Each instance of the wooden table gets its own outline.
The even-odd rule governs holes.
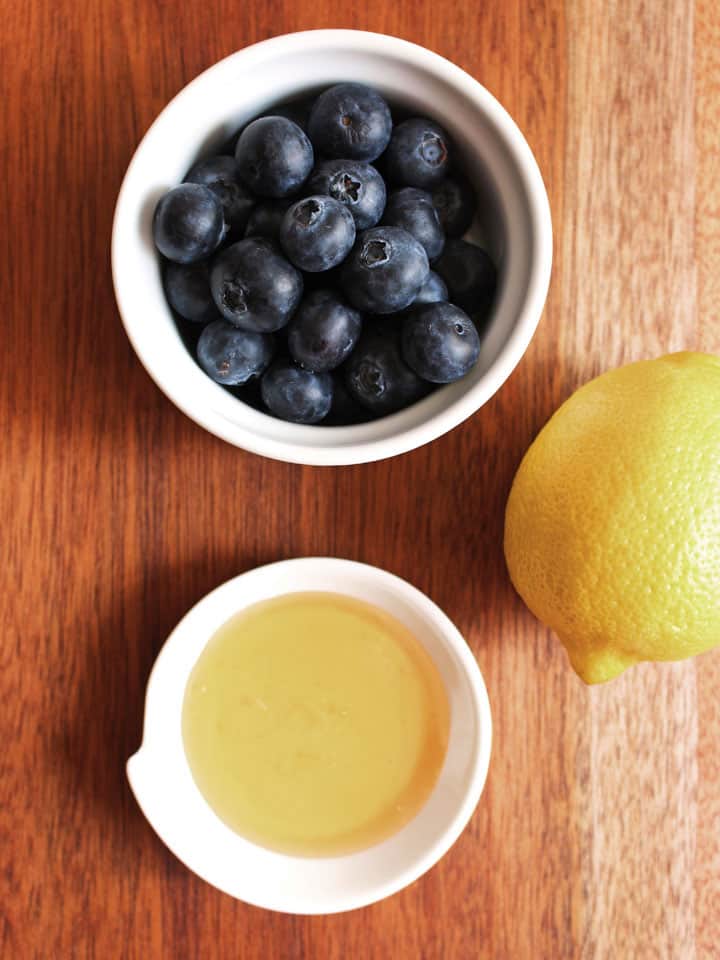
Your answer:
[[[1,490],[3,559],[0,665],[0,954],[3,958],[322,960],[513,960],[707,958],[720,957],[720,653],[683,664],[638,667],[607,687],[587,690],[570,671],[560,645],[525,609],[509,585],[500,549],[503,509],[514,470],[535,432],[576,386],[609,366],[683,347],[720,352],[720,17],[714,0],[571,0],[508,0],[460,5],[441,0],[271,3],[40,0],[23,4],[1,0],[2,134],[0,153],[3,357]],[[313,469],[270,462],[234,449],[199,429],[169,403],[144,373],[121,329],[110,285],[109,238],[115,195],[138,139],[167,100],[199,71],[237,48],[277,33],[327,25],[374,29],[412,39],[452,59],[484,83],[515,116],[537,155],[551,197],[557,246],[553,280],[545,317],[524,360],[500,393],[467,423],[428,447],[389,462],[344,469]],[[472,823],[446,858],[412,888],[372,908],[329,918],[293,918],[246,907],[197,880],[166,850],[140,815],[125,782],[124,762],[140,741],[144,684],[159,646],[184,611],[214,585],[261,562],[308,554],[332,554],[380,565],[416,583],[446,609],[470,641],[488,683],[496,729],[489,782]]]

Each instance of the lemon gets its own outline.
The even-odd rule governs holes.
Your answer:
[[[505,520],[505,554],[512,582],[532,612],[559,635],[575,670],[588,684],[607,681],[641,660],[679,660],[720,644],[720,358],[705,354],[685,352],[630,364],[604,374],[582,386],[558,409],[529,448],[517,472],[508,501]]]

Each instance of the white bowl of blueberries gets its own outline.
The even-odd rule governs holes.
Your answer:
[[[147,133],[130,164],[117,202],[111,258],[116,295],[126,331],[144,366],[170,399],[201,426],[241,448],[293,463],[330,464],[367,462],[408,451],[443,434],[471,415],[496,392],[524,354],[542,313],[550,275],[553,237],[547,195],[532,153],[514,122],[486,89],[457,67],[425,49],[391,37],[355,31],[327,30],[285,35],[242,50],[205,71],[170,102]]]

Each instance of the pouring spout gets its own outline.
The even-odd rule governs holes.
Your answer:
[[[142,745],[126,762],[126,774],[131,788],[136,797],[143,791],[143,787],[149,783],[152,775],[152,769],[151,765],[148,761],[147,752]]]

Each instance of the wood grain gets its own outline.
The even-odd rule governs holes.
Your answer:
[[[568,6],[569,70],[565,187],[567,202],[562,241],[567,272],[563,292],[563,316],[574,319],[560,332],[560,355],[571,365],[565,379],[566,387],[621,363],[697,345],[696,270],[694,237],[695,163],[693,96],[693,16],[684,0],[657,4],[640,0],[602,5],[589,0]],[[588,691],[577,737],[584,740],[580,762],[584,797],[579,813],[582,833],[580,874],[592,897],[584,906],[579,955],[583,957],[695,957],[694,863],[697,826],[697,712],[695,663],[668,668],[644,666],[603,689]]]
[[[704,960],[718,956],[720,939],[720,655],[711,653],[688,664],[639,667],[609,686],[589,691],[571,674],[561,647],[512,594],[501,557],[502,512],[513,473],[531,438],[559,403],[586,378],[624,361],[684,347],[720,352],[720,62],[720,20],[713,0],[573,0],[508,0],[461,7],[446,2],[380,3],[204,0],[203,4],[108,0],[23,4],[0,0],[2,263],[0,310],[5,326],[0,421],[5,442],[0,484],[5,573],[0,610],[0,955],[8,958],[322,960],[565,960]],[[556,260],[546,314],[525,359],[500,393],[469,422],[430,446],[386,463],[341,469],[315,469],[272,463],[230,448],[186,420],[148,380],[125,340],[114,305],[107,257],[114,198],[137,141],[167,99],[204,67],[241,46],[280,32],[329,25],[382,30],[423,44],[452,59],[488,86],[515,116],[536,153],[550,193],[556,238]],[[490,778],[478,811],[451,853],[421,881],[382,904],[335,918],[295,918],[263,912],[232,901],[191,876],[156,839],[129,795],[122,767],[140,741],[144,685],[155,654],[172,625],[199,596],[231,575],[270,559],[325,552],[378,564],[407,578],[440,602],[467,637],[488,680],[496,731]]]
[[[714,2],[702,0],[696,4],[695,27],[695,144],[697,164],[696,181],[695,245],[697,267],[698,344],[705,350],[717,352],[720,338],[720,232],[720,115],[720,20]],[[702,957],[714,957],[720,943],[720,835],[720,751],[717,744],[717,732],[720,727],[720,657],[715,653],[702,658],[697,665],[698,765],[699,780],[697,806],[698,831],[695,882],[697,952]]]

